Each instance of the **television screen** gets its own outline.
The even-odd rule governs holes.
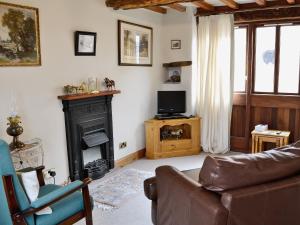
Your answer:
[[[158,99],[158,114],[166,114],[181,113],[185,113],[186,111],[186,92],[184,91],[158,91],[158,95],[157,93]]]

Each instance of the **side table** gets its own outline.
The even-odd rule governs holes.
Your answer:
[[[15,169],[18,170],[29,167],[35,167],[39,166],[44,165],[44,154],[42,146],[42,142],[40,138],[36,138],[31,140],[24,142],[25,146],[22,148],[11,151],[12,160],[14,165]]]
[[[256,153],[264,151],[263,150],[263,142],[268,142],[277,144],[276,145],[276,147],[281,147],[288,144],[288,141],[290,133],[289,131],[271,130],[269,130],[261,132],[253,130],[251,133],[252,135],[252,153]]]

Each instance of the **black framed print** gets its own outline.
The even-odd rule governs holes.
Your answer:
[[[145,26],[132,23],[119,20],[118,23],[118,60],[120,66],[152,66],[153,50],[153,28]]]
[[[181,40],[171,40],[171,49],[181,49]]]
[[[96,47],[97,33],[93,32],[80,31],[76,31],[75,34],[75,56],[95,56],[96,54]]]

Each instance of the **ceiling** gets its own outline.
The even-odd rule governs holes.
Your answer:
[[[197,8],[197,15],[204,15],[224,13],[229,13],[249,11],[257,10],[270,9],[289,8],[300,7],[300,0],[274,0],[270,1],[266,0],[106,0],[106,5],[113,8],[117,10],[121,9],[126,10],[142,8],[158,13],[165,14],[170,10],[175,10],[182,13],[186,12],[186,8],[191,6]]]

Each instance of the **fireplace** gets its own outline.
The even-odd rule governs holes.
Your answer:
[[[108,91],[97,94],[67,95],[57,97],[62,100],[65,119],[66,134],[68,155],[70,180],[83,179],[90,176],[93,179],[98,179],[104,176],[110,169],[114,168],[114,160],[113,137],[111,102],[112,100],[113,94],[119,93],[119,91]]]

